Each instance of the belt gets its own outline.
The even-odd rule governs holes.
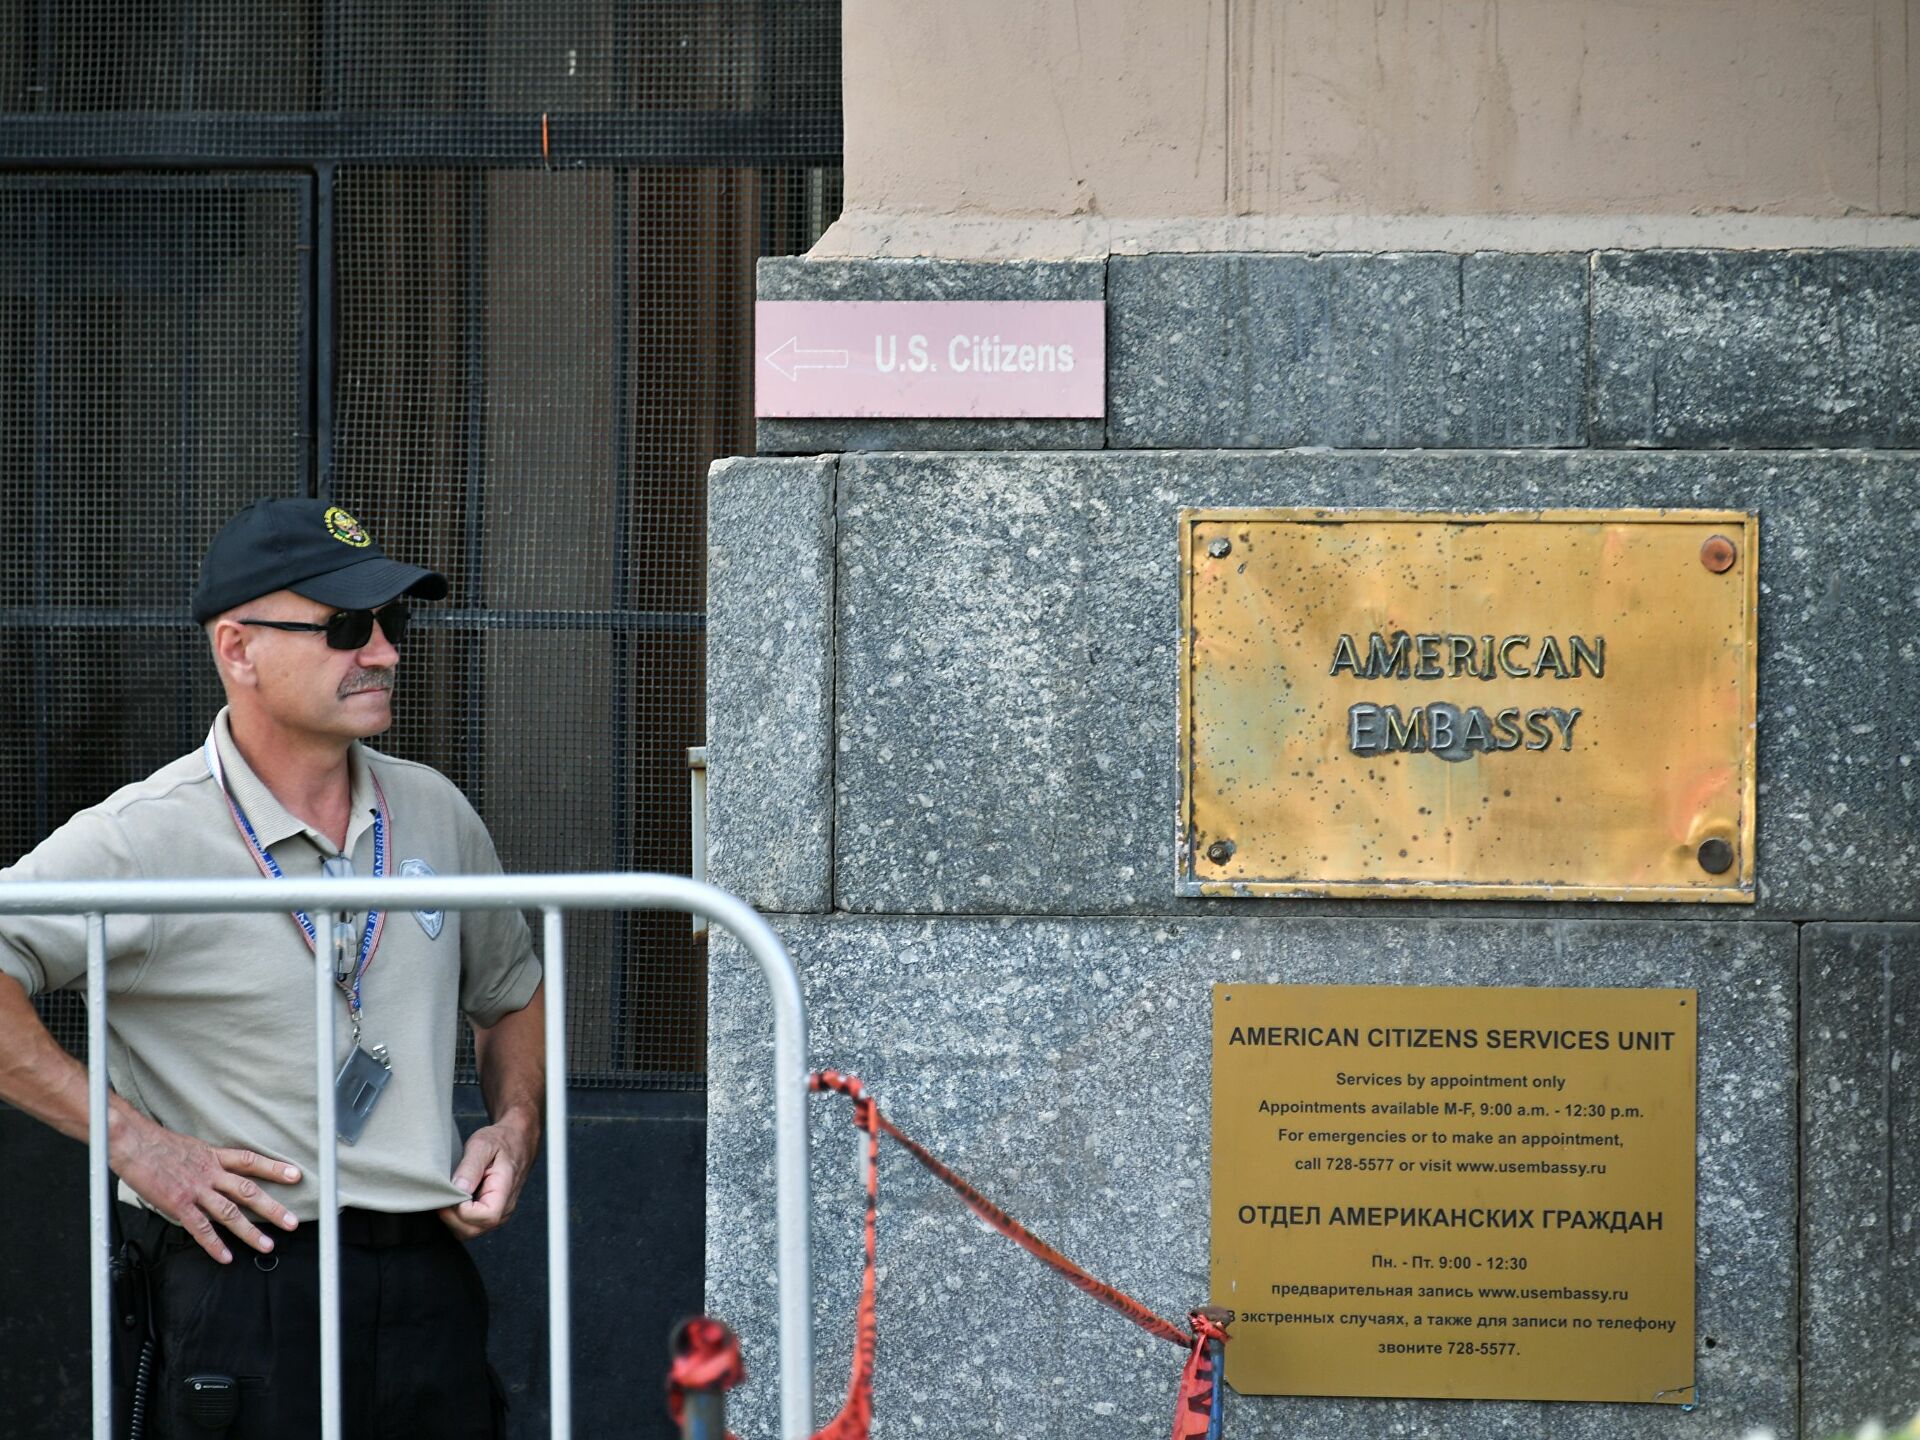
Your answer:
[[[389,1213],[346,1207],[339,1212],[339,1233],[342,1243],[376,1249],[429,1243],[452,1234],[436,1211]],[[318,1223],[304,1221],[301,1228],[318,1235]]]
[[[427,1244],[452,1235],[436,1211],[388,1213],[345,1206],[339,1213],[339,1236],[342,1243],[372,1250]],[[120,1203],[130,1226],[142,1222],[159,1225],[167,1237],[166,1244],[173,1248],[184,1248],[196,1244],[182,1228],[168,1223],[155,1213]],[[318,1220],[306,1220],[291,1235],[261,1221],[260,1228],[275,1238],[277,1249],[304,1241],[317,1244]],[[236,1240],[231,1248],[245,1250]]]

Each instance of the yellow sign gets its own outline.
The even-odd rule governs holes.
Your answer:
[[[1694,1397],[1696,991],[1684,990],[1221,985],[1214,987],[1212,1302],[1235,1311],[1225,1373],[1236,1391],[1259,1394],[1691,1403]]]
[[[1176,889],[1188,895],[1753,901],[1758,520],[1737,512],[1672,511],[1443,515],[1389,511],[1187,510],[1180,519],[1183,563],[1181,817]]]

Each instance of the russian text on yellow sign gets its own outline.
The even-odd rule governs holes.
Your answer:
[[[1466,515],[1382,511],[1186,510],[1179,521],[1183,571],[1180,894],[1752,901],[1758,520],[1749,514],[1702,511],[1563,511]]]
[[[1697,993],[1689,990],[1217,985],[1214,991],[1212,1302],[1235,1311],[1227,1378],[1242,1393],[1688,1403],[1693,1397]]]

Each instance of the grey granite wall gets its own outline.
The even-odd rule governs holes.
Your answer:
[[[1828,1434],[1866,1414],[1889,1416],[1920,1413],[1920,1231],[1920,990],[1920,926],[1818,923],[1801,928],[1803,1185],[1802,1321],[1807,1433]]]
[[[1920,1409],[1920,1226],[1912,1028],[1920,1022],[1920,658],[1909,619],[1920,609],[1920,457],[1908,452],[1920,381],[1912,327],[1920,257],[1902,252],[1779,255],[1688,252],[1549,256],[1152,256],[1068,265],[763,262],[765,298],[1107,298],[1109,418],[1103,422],[763,424],[761,448],[835,454],[724,463],[712,481],[709,695],[714,877],[768,908],[797,955],[813,1011],[815,1060],[867,1075],[898,1120],[1095,1270],[1169,1313],[1197,1302],[1207,1287],[1208,984],[1215,980],[1700,987],[1698,1407],[1236,1399],[1234,1435],[1533,1437],[1806,1435]],[[1178,585],[1173,516],[1188,505],[1310,505],[1466,509],[1675,505],[1753,509],[1761,515],[1759,902],[1754,907],[1185,900],[1173,896]],[[1143,1437],[1165,1434],[1177,1360],[976,1226],[910,1167],[889,1161],[884,1184],[877,1435]],[[772,1434],[773,1346],[766,1028],[758,979],[721,945],[711,979],[708,1297],[747,1332],[757,1381],[739,1396],[736,1429]],[[826,1415],[844,1386],[860,1214],[843,1106],[816,1114],[820,1409]]]
[[[1697,986],[1701,993],[1699,1300],[1699,1410],[1634,1406],[1244,1399],[1233,1404],[1231,1435],[1337,1440],[1359,1435],[1611,1439],[1625,1435],[1737,1435],[1747,1423],[1790,1428],[1795,1410],[1793,1069],[1796,937],[1791,924],[1526,920],[831,917],[785,917],[780,928],[803,972],[817,1058],[858,1070],[897,1121],[1091,1270],[1168,1314],[1205,1302],[1208,1280],[1210,985],[1217,980],[1336,984]],[[883,1168],[877,1435],[1165,1436],[1182,1355],[1099,1307],[967,1218],[956,1201],[894,1152]],[[769,1010],[757,986],[716,986],[709,1043],[728,1058],[727,1081],[709,1090],[708,1300],[771,1356],[773,1333]],[[826,1416],[846,1383],[857,1282],[860,1200],[843,1102],[816,1110],[818,1405]],[[773,1434],[766,1386],[729,1419],[742,1434]],[[743,970],[745,956],[716,953],[715,974]]]

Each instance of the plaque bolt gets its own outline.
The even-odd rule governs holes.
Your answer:
[[[1698,860],[1704,870],[1712,874],[1723,874],[1731,868],[1734,858],[1732,846],[1725,839],[1713,838],[1701,843],[1698,852]]]
[[[1216,840],[1209,845],[1206,852],[1208,859],[1215,864],[1224,864],[1234,856],[1236,847],[1231,840]]]
[[[1214,558],[1224,558],[1230,554],[1232,549],[1231,541],[1223,536],[1212,540],[1208,546],[1208,554]]]
[[[1718,534],[1709,537],[1703,544],[1700,553],[1702,563],[1711,573],[1722,574],[1733,568],[1737,557],[1736,545],[1727,537]]]

